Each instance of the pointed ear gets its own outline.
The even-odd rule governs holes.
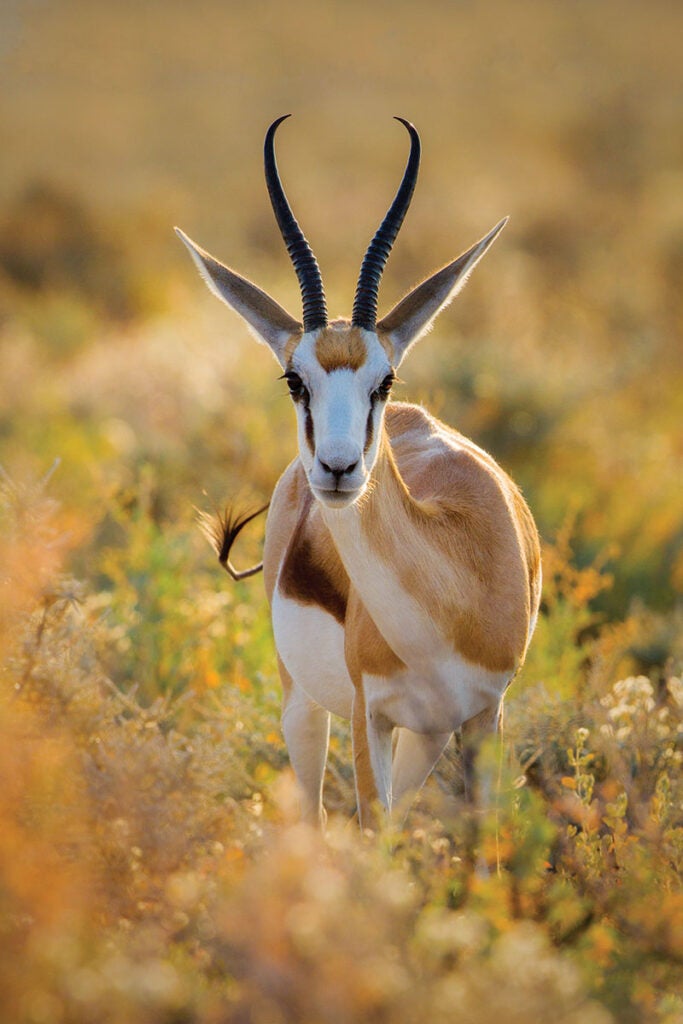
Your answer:
[[[449,304],[462,288],[472,270],[507,223],[507,216],[488,234],[460,257],[428,278],[409,293],[383,318],[377,323],[377,331],[383,333],[391,343],[395,358],[394,366],[398,366],[412,344],[430,328],[439,312]]]
[[[195,264],[210,290],[243,318],[257,338],[269,346],[282,366],[286,367],[285,349],[293,336],[300,337],[304,327],[265,292],[215,259],[176,227],[175,231],[186,246]]]

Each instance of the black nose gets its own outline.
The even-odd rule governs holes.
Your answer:
[[[354,462],[345,466],[344,465],[340,466],[337,464],[329,465],[323,461],[319,460],[322,467],[326,472],[333,476],[337,482],[340,480],[343,475],[348,475],[352,473],[358,465],[357,461]]]

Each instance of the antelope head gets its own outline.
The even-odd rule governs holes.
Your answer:
[[[210,290],[243,318],[257,338],[270,347],[280,364],[297,412],[299,454],[313,494],[325,506],[340,509],[357,501],[366,489],[378,455],[385,408],[398,367],[413,343],[429,329],[438,313],[454,298],[475,266],[506,223],[507,217],[468,251],[418,285],[384,317],[377,321],[377,297],[383,269],[409,206],[416,183],[420,159],[420,139],[413,125],[398,117],[410,135],[410,154],[399,190],[365,254],[360,271],[351,319],[328,320],[322,277],[315,257],[293,214],[280,180],[274,150],[274,135],[287,114],[271,124],[264,143],[265,176],[274,213],[301,287],[304,322],[297,320],[265,292],[215,259],[176,228]]]

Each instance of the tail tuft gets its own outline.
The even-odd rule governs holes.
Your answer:
[[[198,525],[216,553],[220,563],[234,580],[241,580],[257,574],[263,569],[263,562],[242,571],[236,570],[229,560],[230,551],[237,537],[243,528],[250,522],[268,509],[268,503],[255,511],[246,513],[237,513],[233,507],[229,506],[225,508],[223,512],[209,513],[198,510],[197,517]]]

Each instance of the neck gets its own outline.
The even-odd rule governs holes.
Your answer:
[[[427,526],[430,513],[423,503],[412,497],[398,469],[387,432],[383,427],[379,452],[366,494],[355,504],[344,510],[323,509],[323,516],[354,589],[384,638],[396,654],[406,663],[409,657],[432,657],[441,642],[428,612],[423,615],[419,609],[433,603],[424,593],[425,579],[438,589],[443,571],[443,559],[435,548]],[[422,629],[415,633],[416,621],[423,621]]]
[[[427,507],[412,497],[399,471],[385,426],[383,426],[378,456],[366,492],[359,501],[343,510],[323,509],[323,517],[353,583],[362,595],[369,576],[377,571],[380,563],[397,567],[407,552],[415,549],[416,532],[429,514]]]

